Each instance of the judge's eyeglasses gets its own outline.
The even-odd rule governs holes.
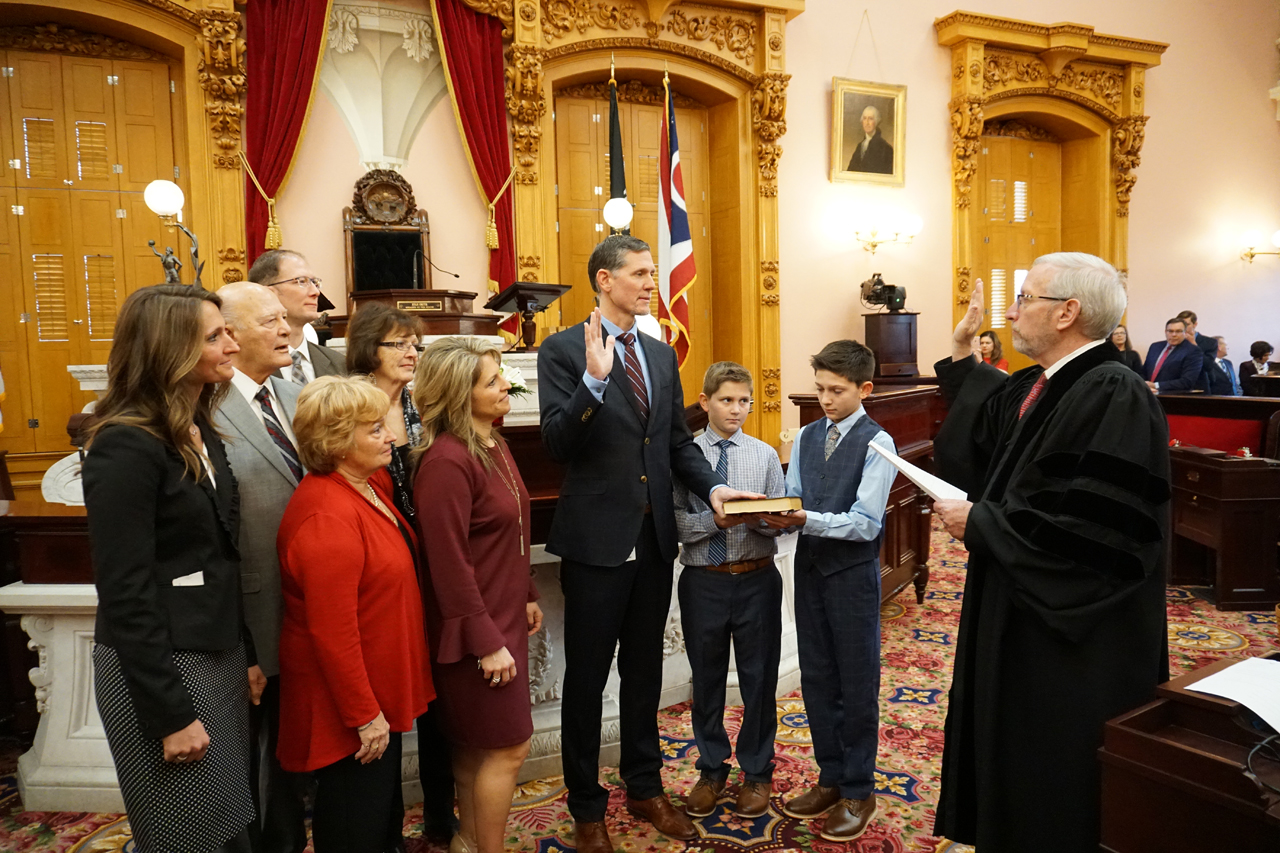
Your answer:
[[[1073,297],[1055,297],[1039,295],[1032,295],[1020,293],[1015,297],[1016,306],[1021,310],[1026,303],[1034,300],[1057,301],[1067,301]]]

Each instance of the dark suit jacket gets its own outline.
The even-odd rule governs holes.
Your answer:
[[[858,141],[848,165],[847,170],[854,171],[887,174],[893,174],[893,148],[883,137],[879,129],[877,129],[864,155],[862,151],[862,144],[864,137]]]
[[[1239,380],[1244,396],[1262,396],[1262,390],[1259,386],[1260,382],[1256,379],[1257,370],[1252,359],[1243,361],[1239,368]],[[1275,374],[1280,368],[1280,364],[1269,362],[1268,371],[1268,376]]]
[[[547,551],[566,559],[597,566],[616,566],[624,563],[639,537],[646,504],[650,505],[663,560],[674,560],[677,550],[672,483],[673,474],[695,495],[706,500],[713,486],[725,482],[715,474],[685,423],[682,389],[674,349],[644,334],[637,335],[646,356],[652,388],[647,429],[642,423],[626,377],[622,346],[617,347],[609,383],[599,403],[583,381],[585,369],[584,323],[549,337],[539,349],[538,372],[542,439],[550,456],[567,467],[547,544]]]
[[[277,549],[277,535],[282,516],[298,484],[253,407],[237,389],[233,388],[215,413],[215,425],[226,438],[226,453],[239,487],[241,515],[238,544],[241,557],[240,577],[246,623],[253,638],[259,664],[268,678],[279,674],[278,651],[283,605]],[[296,409],[296,401],[303,387],[273,374],[269,379],[282,407],[277,416],[291,425]]]
[[[311,359],[316,377],[329,375],[342,376],[346,375],[345,357],[340,353],[325,346],[316,344],[308,341],[308,353]]]
[[[1206,392],[1212,393],[1211,389],[1216,375],[1221,373],[1216,364],[1216,355],[1218,347],[1218,339],[1198,333],[1192,342],[1202,354],[1202,370],[1197,387]]]
[[[1166,342],[1156,342],[1150,346],[1144,366],[1143,376],[1146,380],[1158,383],[1160,392],[1188,392],[1199,387],[1198,382],[1203,366],[1203,356],[1198,347],[1189,340],[1185,340],[1172,350],[1162,366],[1159,379],[1153,378],[1154,369],[1167,344]]]
[[[1219,366],[1216,358],[1206,363],[1206,368],[1209,373],[1209,393],[1216,395],[1233,396],[1237,393],[1235,386],[1232,382],[1234,371],[1228,359],[1223,359],[1224,364],[1230,372],[1230,374]]]
[[[1140,377],[1145,377],[1142,359],[1138,352],[1134,350],[1119,350],[1123,362]]]
[[[117,425],[106,427],[94,437],[82,469],[93,567],[99,601],[95,629],[95,641],[115,649],[145,736],[159,739],[185,727],[197,719],[192,700],[171,655],[174,650],[224,651],[246,639],[250,665],[257,660],[242,624],[239,577],[237,487],[220,440],[207,424],[200,427],[216,477],[216,491],[203,473],[198,483],[191,478],[179,453],[139,427]]]

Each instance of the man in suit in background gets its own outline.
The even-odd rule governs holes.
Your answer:
[[[294,251],[282,248],[264,251],[254,262],[248,273],[248,280],[271,288],[286,310],[290,331],[288,352],[292,363],[280,369],[280,375],[300,385],[304,385],[318,376],[331,375],[345,375],[345,360],[342,354],[323,346],[305,333],[310,324],[320,317],[319,300],[321,293],[321,281],[313,272],[304,256]]]
[[[862,111],[861,124],[865,137],[855,148],[846,170],[884,174],[892,174],[894,170],[893,163],[893,148],[884,138],[879,128],[881,117],[879,110],[873,106],[868,106]]]
[[[677,544],[672,475],[723,518],[723,501],[752,495],[729,489],[713,470],[688,430],[675,350],[637,331],[636,317],[648,314],[655,270],[649,246],[635,237],[614,235],[595,248],[587,270],[600,304],[589,320],[550,337],[540,347],[538,363],[542,436],[550,457],[567,466],[546,549],[562,559],[561,580],[565,603],[565,672],[562,705],[562,756],[578,853],[614,853],[605,822],[608,794],[598,781],[602,697],[616,647],[619,643],[621,774],[627,789],[627,807],[669,837],[687,841],[698,836],[689,818],[670,804],[663,790],[657,716],[662,690],[663,636],[669,612]]]
[[[1203,358],[1199,349],[1186,338],[1186,326],[1183,320],[1174,317],[1165,324],[1166,344],[1152,343],[1144,365],[1144,376],[1148,386],[1154,393],[1171,392],[1188,392],[1199,387],[1198,383],[1203,367]]]
[[[291,366],[288,343],[291,330],[285,310],[272,289],[249,282],[237,282],[219,289],[229,335],[241,346],[233,357],[233,387],[215,414],[215,426],[224,435],[228,460],[239,484],[241,521],[238,541],[241,558],[241,581],[245,618],[268,683],[259,705],[251,709],[251,771],[259,819],[253,828],[262,834],[255,848],[280,853],[302,853],[307,842],[304,824],[306,776],[283,772],[276,757],[280,706],[278,649],[283,606],[276,539],[282,515],[303,474],[291,425],[301,386],[279,376],[278,369]]]
[[[1215,395],[1234,396],[1242,396],[1242,390],[1232,363],[1227,357],[1229,349],[1224,337],[1216,336],[1217,347],[1216,356],[1214,362],[1215,372],[1213,376],[1210,392]]]
[[[1201,351],[1202,359],[1202,371],[1197,387],[1204,391],[1212,393],[1211,389],[1215,379],[1218,342],[1216,338],[1197,332],[1198,318],[1194,311],[1184,310],[1178,314],[1177,318],[1183,320],[1186,327],[1186,338]]]

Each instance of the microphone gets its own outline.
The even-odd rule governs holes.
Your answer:
[[[426,261],[431,267],[440,272],[451,276],[455,278],[460,278],[459,274],[441,268],[432,261],[430,257],[426,256],[422,249],[416,249],[414,255],[415,265],[420,257]],[[420,276],[415,280],[421,281]]]

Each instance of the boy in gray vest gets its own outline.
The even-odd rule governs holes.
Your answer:
[[[795,605],[802,688],[819,775],[816,786],[784,803],[783,812],[799,820],[828,816],[819,834],[832,841],[848,842],[863,834],[878,811],[873,790],[879,719],[878,700],[880,673],[880,540],[889,492],[896,472],[890,463],[867,447],[871,442],[894,453],[893,440],[864,412],[861,401],[873,390],[874,354],[857,340],[833,341],[811,358],[818,398],[825,417],[804,427],[796,437],[786,479],[788,495],[802,497],[803,509],[786,516],[769,516],[769,524],[801,527],[795,559]]]
[[[737,759],[744,776],[733,808],[738,816],[751,819],[767,813],[772,790],[777,720],[775,701],[781,645],[782,579],[774,563],[778,531],[751,514],[717,518],[706,503],[677,481],[673,494],[677,531],[682,545],[679,596],[686,649],[692,672],[692,724],[699,755],[696,766],[702,775],[684,804],[690,817],[714,815],[726,786],[733,751],[723,723],[731,642],[745,708],[736,746]],[[694,440],[718,474],[731,488],[781,498],[786,487],[778,455],[772,446],[741,431],[752,406],[752,375],[744,366],[731,362],[717,362],[707,369],[698,402],[708,414],[708,428]]]

